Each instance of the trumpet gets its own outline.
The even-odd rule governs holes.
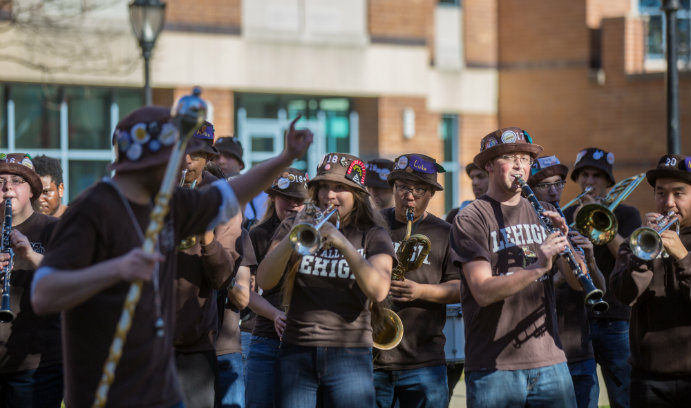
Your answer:
[[[648,227],[641,227],[635,230],[631,235],[629,239],[630,247],[634,256],[644,261],[649,261],[657,258],[663,250],[663,246],[662,242],[661,233],[669,229],[672,225],[676,224],[677,228],[677,235],[679,232],[679,218],[673,211],[669,211],[668,213],[659,217],[656,221],[654,228]]]
[[[602,298],[604,294],[602,290],[596,288],[588,275],[584,273],[577,261],[569,244],[564,251],[559,254],[565,257],[576,277],[585,294],[584,299],[585,305],[596,314],[602,313],[610,307]],[[543,215],[544,209],[526,182],[519,176],[515,176],[516,180],[519,184],[525,197],[530,201],[542,225],[549,235],[558,230],[552,224],[550,219]]]
[[[178,250],[184,250],[188,249],[192,247],[196,244],[197,239],[196,235],[192,235],[188,237],[181,240],[177,247]],[[188,169],[184,168],[181,173],[181,177],[179,183],[179,187],[184,187],[186,175],[188,173]],[[192,189],[196,188],[197,179],[195,179],[191,184],[189,188]]]
[[[0,244],[0,252],[9,254],[10,256],[8,265],[3,269],[2,274],[4,278],[3,286],[2,299],[0,306],[0,322],[7,323],[13,321],[16,315],[10,309],[10,294],[11,272],[13,265],[14,251],[11,247],[10,240],[10,235],[12,228],[12,208],[11,199],[7,198],[5,201],[5,215],[2,230],[2,240]]]
[[[318,223],[312,224],[305,222],[300,222],[292,228],[289,234],[289,240],[295,252],[302,256],[308,255],[312,255],[318,251],[321,247],[321,237],[319,230],[335,213],[337,216],[337,222],[336,227],[340,228],[340,217],[338,214],[338,209],[331,205],[322,213],[313,203],[307,203],[305,207],[305,215],[314,219]]]
[[[616,217],[613,212],[616,207],[642,182],[645,177],[645,173],[640,173],[621,181],[613,186],[607,194],[602,200],[602,204],[596,203],[591,203],[583,205],[575,216],[575,221],[569,226],[575,229],[583,235],[589,238],[594,245],[603,245],[609,243],[616,235],[618,231],[618,222]]]

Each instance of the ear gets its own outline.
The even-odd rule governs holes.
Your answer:
[[[64,194],[64,184],[62,183],[61,182],[57,188],[59,198],[62,198]]]
[[[487,173],[489,173],[492,169],[492,160],[488,160],[484,165],[484,168]]]

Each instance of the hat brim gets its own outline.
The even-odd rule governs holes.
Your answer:
[[[691,173],[687,173],[676,169],[653,169],[646,172],[646,178],[649,184],[653,187],[655,187],[656,180],[659,178],[665,178],[676,179],[682,181],[686,183],[691,184]]]
[[[437,191],[444,191],[443,187],[437,182],[430,182],[430,180],[426,179],[418,173],[412,172],[409,173],[403,170],[393,170],[389,175],[387,179],[388,184],[392,187],[395,180],[400,179],[404,179],[416,182],[421,182],[427,185],[431,186]]]
[[[534,144],[522,143],[512,143],[510,144],[499,144],[484,150],[479,153],[474,157],[473,161],[476,166],[481,169],[484,169],[484,165],[491,159],[497,156],[507,153],[521,152],[530,154],[535,159],[543,150],[542,146]]]
[[[358,189],[369,195],[369,193],[366,189],[365,186],[359,185],[346,178],[342,175],[335,174],[331,173],[326,173],[315,177],[307,182],[308,187],[312,187],[316,182],[323,181],[331,181],[341,183],[348,186]]]
[[[37,173],[24,165],[16,163],[0,163],[0,173],[10,174],[14,174],[19,176],[26,180],[29,183],[32,194],[31,201],[38,199],[43,190],[43,185]]]
[[[568,174],[568,167],[562,164],[557,164],[545,168],[530,176],[527,183],[531,186],[538,183],[546,178],[558,175],[564,180]]]
[[[305,189],[305,192],[282,190],[277,189],[270,187],[263,191],[270,196],[277,195],[281,195],[293,198],[300,199],[304,199],[306,200],[310,197]]]

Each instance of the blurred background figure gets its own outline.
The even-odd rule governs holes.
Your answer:
[[[476,199],[485,194],[488,188],[488,175],[486,171],[477,167],[474,163],[470,163],[465,168],[467,174],[471,179],[473,193]],[[466,200],[458,207],[453,209],[447,214],[446,221],[452,223],[458,211],[467,205],[473,200]]]
[[[377,158],[367,162],[366,165],[367,176],[365,178],[365,186],[370,195],[370,200],[376,209],[392,208],[394,204],[393,190],[392,186],[387,183],[387,178],[394,166],[394,162],[388,159],[382,158]]]
[[[64,192],[63,171],[59,160],[43,155],[34,158],[33,162],[35,167],[35,171],[39,176],[43,185],[42,192],[38,199],[37,203],[39,212],[48,215],[59,217],[66,211],[67,205],[63,204],[62,200]]]

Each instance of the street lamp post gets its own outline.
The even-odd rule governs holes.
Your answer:
[[[678,89],[679,85],[677,63],[677,11],[680,7],[680,0],[663,0],[662,5],[666,20],[666,50],[667,68],[665,77],[667,97],[667,134],[668,138],[667,149],[668,154],[680,154],[679,125],[679,112]]]
[[[144,93],[145,105],[152,105],[152,94],[150,80],[150,60],[156,40],[164,25],[165,15],[165,4],[159,0],[134,0],[129,6],[130,16],[130,20],[133,32],[139,43],[144,61]]]

